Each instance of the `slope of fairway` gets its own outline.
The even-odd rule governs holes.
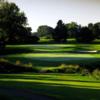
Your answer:
[[[5,52],[6,53],[8,54],[4,55],[1,56],[9,60],[14,63],[19,60],[20,61],[23,63],[29,63],[29,62],[31,63],[35,66],[47,66],[45,67],[53,66],[57,66],[63,63],[68,64],[84,64],[82,63],[87,64],[92,63],[100,61],[100,55],[99,51],[100,49],[100,45],[90,44],[58,44],[60,45],[56,44],[51,44],[47,45],[8,45]],[[98,50],[98,52],[96,53],[82,53],[74,52],[78,50]]]
[[[58,99],[63,100],[94,100],[99,100],[100,98],[100,80],[95,80],[93,77],[89,76],[81,76],[77,74],[0,74],[0,86],[5,87],[18,88],[22,89],[27,90],[27,89],[34,93],[38,93],[42,95],[47,95],[52,97],[52,96]],[[2,92],[1,90],[0,92]]]
[[[53,62],[60,61],[64,61],[77,60],[92,59],[96,58],[94,59],[100,58],[99,56],[96,55],[98,54],[77,54],[73,53],[75,54],[69,53],[30,53],[26,54],[16,54],[7,56],[5,57],[12,58],[24,58],[22,59],[27,58],[33,60],[31,59],[35,60],[48,61],[55,61]]]
[[[34,52],[41,53],[41,52],[44,53],[44,52],[47,53],[63,53],[69,51],[84,50],[98,50],[99,52],[100,48],[100,45],[98,44],[54,44],[42,45],[36,44],[38,45],[8,45],[7,47],[9,52],[9,50],[15,50],[17,49],[18,51],[18,49],[20,50],[24,49],[25,50],[30,50]]]
[[[100,80],[97,80],[90,76],[82,76],[78,74],[45,74],[40,73],[34,74],[35,73],[30,73],[28,74],[0,74],[0,87],[2,87],[2,89],[0,90],[0,94],[5,95],[7,95],[6,94],[2,92],[3,88],[6,88],[11,94],[10,88],[15,89],[21,89],[22,91],[27,90],[32,93],[39,94],[46,96],[50,96],[57,99],[58,100],[100,100]],[[62,45],[64,44],[57,45],[59,44],[51,44],[47,45],[8,45],[5,50],[0,54],[2,54],[1,58],[5,58],[9,61],[13,63],[20,62],[20,64],[26,64],[30,62],[30,65],[32,62],[33,67],[40,67],[44,68],[49,67],[54,67],[58,66],[62,64],[88,64],[99,63],[100,59],[100,45],[90,44],[66,44]],[[99,51],[95,53],[83,53],[75,52],[79,50],[95,50]],[[20,98],[19,96],[18,100],[25,100],[25,98]],[[15,97],[13,94],[14,98],[16,98],[16,94]]]

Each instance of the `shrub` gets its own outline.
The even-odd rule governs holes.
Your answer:
[[[20,65],[18,65],[19,64],[19,60],[17,64],[17,65],[15,64],[13,64],[9,62],[4,61],[0,61],[0,72],[3,73],[13,73],[26,72],[37,72],[37,69],[32,67]]]
[[[59,70],[56,72],[60,73],[62,73],[66,72],[66,67],[68,67],[64,64],[59,65],[61,66],[57,66],[59,67],[55,70]]]
[[[40,69],[39,73],[40,72],[41,73],[56,73],[56,70],[53,68],[48,68],[44,69]]]
[[[92,73],[92,76],[96,79],[100,79],[100,70],[99,69],[95,69]]]
[[[56,72],[65,73],[75,73],[79,72],[80,68],[78,65],[70,65],[62,64],[55,70],[59,70]]]
[[[86,76],[90,74],[88,73],[90,73],[88,69],[82,68],[81,69],[81,74],[82,76]]]
[[[21,65],[21,61],[19,60],[17,60],[15,64],[17,65]]]
[[[8,60],[3,58],[0,58],[0,61],[2,62],[5,61],[3,62],[8,62]]]
[[[66,73],[75,73],[79,72],[79,66],[77,65],[68,65],[70,66],[66,66]]]
[[[33,67],[33,65],[30,61],[28,64],[21,64],[24,66],[29,67]]]

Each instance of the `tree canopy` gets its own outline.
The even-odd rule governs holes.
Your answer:
[[[87,27],[83,27],[79,29],[81,30],[76,34],[76,38],[77,42],[84,43],[88,43],[92,42],[95,38],[92,31]]]
[[[67,36],[67,30],[65,26],[65,25],[62,20],[59,20],[57,23],[57,25],[55,29],[55,31],[52,35],[53,39],[57,42],[66,42]]]
[[[40,37],[52,38],[51,37],[51,36],[54,31],[55,30],[51,27],[46,25],[42,25],[38,27],[37,31]]]
[[[51,28],[53,27],[47,25],[43,25],[39,26],[36,33],[39,34],[34,36],[31,31],[32,31],[31,27],[29,27],[27,22],[27,18],[24,12],[20,11],[20,9],[15,3],[9,2],[5,0],[0,0],[0,41],[6,42],[9,43],[19,42],[24,43],[25,42],[31,43],[28,41],[36,41],[36,43],[39,39],[39,37],[44,37],[49,39],[53,39],[56,42],[61,43],[66,42],[68,38],[72,38],[76,39],[77,42],[91,42],[95,39],[100,39],[100,22],[94,23],[89,23],[88,26],[84,26],[79,25],[75,22],[67,23],[63,23],[63,21],[62,20],[58,20],[57,24],[55,28]],[[33,39],[35,40],[32,40]]]
[[[32,32],[26,27],[27,25],[27,18],[24,13],[25,12],[21,12],[17,5],[15,3],[11,3],[3,1],[2,2],[1,4],[0,2],[0,28],[6,32],[9,39],[7,40],[12,41],[14,41],[21,37],[21,36],[25,36],[26,35],[30,33],[28,32]]]

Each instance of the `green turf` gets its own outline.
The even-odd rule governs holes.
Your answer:
[[[9,87],[13,87],[25,89],[31,89],[33,92],[51,96],[58,98],[61,100],[92,100],[100,100],[100,80],[97,80],[90,76],[81,76],[77,74],[0,74],[0,86]]]
[[[98,62],[100,61],[100,52],[96,53],[77,53],[74,51],[83,50],[98,50],[99,52],[100,48],[100,45],[98,44],[53,44],[43,45],[37,44],[39,45],[9,45],[7,46],[5,51],[3,52],[7,55],[2,57],[6,58],[12,62],[14,62],[14,63],[18,60],[19,60],[23,63],[28,63],[30,62],[34,65],[32,66],[45,67],[52,67],[50,66],[54,67],[59,65],[63,63],[68,64],[88,64]]]
[[[15,49],[21,48],[35,50],[38,52],[39,50],[41,53],[42,49],[44,51],[45,50],[49,51],[47,52],[54,51],[55,53],[56,49],[58,51],[62,51],[62,52],[70,50],[100,50],[100,45],[98,44],[48,44],[44,45],[40,44],[41,45],[37,44],[39,45],[12,45],[14,46],[10,45],[6,46],[10,49],[11,48],[17,48]]]
[[[77,74],[35,74],[31,73],[33,74],[0,74],[0,86],[3,87],[12,87],[30,89],[35,93],[39,93],[45,95],[53,96],[60,99],[61,100],[100,100],[100,80],[97,80],[90,76],[81,76]],[[49,44],[47,45],[7,45],[5,50],[0,54],[2,54],[1,58],[5,58],[14,63],[17,61],[21,61],[21,63],[27,63],[31,62],[33,65],[33,67],[53,67],[58,66],[61,64],[86,64],[99,63],[100,59],[100,46],[99,44]],[[80,53],[76,53],[77,50],[98,50],[99,52],[97,53],[83,53],[85,54]]]

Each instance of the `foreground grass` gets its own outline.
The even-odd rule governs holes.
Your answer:
[[[81,76],[77,74],[35,74],[31,73],[33,74],[0,74],[0,87],[8,87],[12,88],[12,87],[16,88],[25,89],[29,89],[33,91],[33,93],[38,93],[40,94],[52,96],[58,98],[56,99],[65,100],[100,100],[100,80],[97,80],[90,76]],[[31,62],[33,65],[33,67],[54,67],[64,63],[65,64],[88,64],[99,63],[100,59],[100,52],[99,52],[95,54],[86,53],[84,54],[80,53],[76,53],[73,51],[82,50],[100,50],[100,45],[96,44],[59,44],[61,45],[55,44],[51,44],[47,45],[9,45],[5,48],[7,49],[1,53],[3,55],[0,57],[5,58],[14,63],[16,63],[16,61],[20,61],[22,63],[27,63]],[[4,94],[0,93],[1,94],[0,97],[5,96]]]
[[[33,93],[37,93],[50,96],[56,97],[57,99],[64,100],[95,100],[100,100],[100,80],[97,80],[90,76],[81,76],[77,74],[0,74],[0,86],[3,87],[11,87],[23,89],[29,89],[33,91]]]

